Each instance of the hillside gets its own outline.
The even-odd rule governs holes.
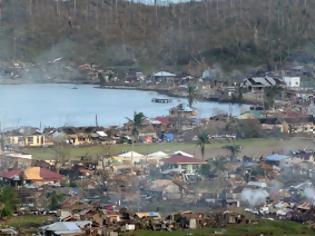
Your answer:
[[[194,72],[198,72],[209,64],[218,63],[228,70],[259,65],[274,66],[291,58],[300,58],[313,60],[313,41],[315,37],[315,1],[301,0],[296,1],[286,0],[209,0],[177,4],[171,4],[167,6],[150,6],[139,3],[116,0],[2,0],[0,15],[0,60],[17,59],[38,63],[59,57],[63,57],[76,63],[98,63],[105,67],[141,67],[145,72],[163,68],[172,70],[182,69]]]

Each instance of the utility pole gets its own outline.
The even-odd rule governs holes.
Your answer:
[[[232,117],[233,109],[232,105],[230,102],[228,106],[229,112],[229,116]]]
[[[263,108],[264,112],[266,112],[265,105],[265,89],[264,87],[262,91],[264,92],[262,92],[263,104]]]
[[[2,8],[3,4],[2,6],[2,0],[0,0],[0,21],[2,20],[3,10],[3,6]]]
[[[4,139],[2,130],[1,121],[0,123],[0,139],[1,137],[0,143],[1,141],[0,150],[0,155],[3,153],[4,149]]]
[[[98,117],[96,113],[95,118],[95,123],[96,127],[99,127],[98,122]]]

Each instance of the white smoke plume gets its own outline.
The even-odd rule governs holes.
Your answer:
[[[313,205],[315,205],[315,189],[311,187],[307,187],[306,189],[305,187],[304,194],[305,196],[309,202]]]
[[[266,190],[258,189],[253,189],[245,188],[241,193],[241,197],[242,201],[247,202],[252,206],[256,206],[262,204],[266,201],[266,199],[269,195],[267,191]]]

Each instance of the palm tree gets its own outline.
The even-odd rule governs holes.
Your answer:
[[[196,99],[196,88],[194,86],[190,85],[188,87],[188,103],[190,108],[192,108],[192,106],[194,102]]]
[[[66,146],[67,137],[62,133],[58,134],[53,137],[54,147],[55,154],[56,160],[56,168],[58,174],[60,171],[60,169],[64,164],[66,160],[69,155],[69,150]]]
[[[229,151],[230,153],[230,160],[232,160],[239,154],[241,150],[241,146],[239,145],[227,145],[223,147],[225,149]]]
[[[132,135],[133,137],[131,141],[132,146],[132,150],[131,163],[133,163],[133,158],[134,144],[135,140],[138,140],[139,132],[139,127],[140,129],[142,125],[145,118],[144,114],[141,112],[138,113],[136,112],[135,111],[133,119],[127,118],[128,119],[132,126]]]
[[[99,84],[100,82],[100,87],[104,87],[105,83],[105,79],[102,73],[103,72],[99,72],[98,74]]]
[[[133,118],[134,119],[127,118],[131,124],[132,126],[132,134],[134,138],[134,140],[138,140],[139,130],[143,124],[143,122],[145,119],[145,117],[143,113],[142,112],[136,113],[138,112],[135,112]]]
[[[199,134],[198,137],[198,145],[200,148],[201,153],[202,157],[202,160],[204,160],[205,150],[205,145],[209,142],[209,138],[207,133],[205,132],[203,132]]]

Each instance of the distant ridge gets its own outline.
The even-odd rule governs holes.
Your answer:
[[[199,73],[210,65],[218,64],[227,70],[231,70],[260,65],[274,66],[285,61],[294,59],[296,54],[307,54],[307,58],[313,58],[314,51],[313,42],[315,34],[315,1],[251,0],[230,1],[230,0],[181,2],[164,6],[158,5],[147,5],[137,1],[128,2],[117,0],[75,0],[61,1],[43,0],[39,1],[3,0],[1,5],[0,30],[0,59],[5,60],[15,59],[40,63],[47,62],[59,57],[78,63],[97,63],[105,67],[118,68],[140,68],[146,72],[151,72],[161,68]]]

